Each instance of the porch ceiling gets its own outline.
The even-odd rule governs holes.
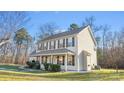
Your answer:
[[[90,56],[92,54],[90,53],[89,52],[84,50],[84,52],[83,50],[84,54],[87,54],[85,55]]]
[[[75,53],[73,51],[66,49],[56,49],[54,50],[47,50],[41,51],[36,53],[36,52],[31,53],[30,56],[34,56],[43,55],[53,55],[64,54],[68,54],[66,53],[74,55]]]

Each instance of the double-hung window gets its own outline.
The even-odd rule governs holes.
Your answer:
[[[51,49],[51,40],[49,43],[49,49]]]
[[[63,48],[65,48],[65,39],[63,39]]]
[[[68,55],[68,65],[74,66],[75,64],[75,59],[74,55]]]

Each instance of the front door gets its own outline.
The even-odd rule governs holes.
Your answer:
[[[91,70],[91,56],[87,56],[87,69],[88,71]]]

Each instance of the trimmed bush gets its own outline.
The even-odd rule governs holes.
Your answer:
[[[57,72],[61,70],[60,67],[60,65],[56,64],[51,64],[50,67],[52,72]]]
[[[31,61],[27,61],[26,63],[28,66],[28,68],[35,69],[40,69],[40,62],[38,61],[33,60]]]
[[[46,63],[46,62],[42,65],[44,65],[44,68],[47,72],[49,69],[50,63]]]
[[[56,64],[44,63],[44,67],[46,71],[56,72],[60,71],[60,65]]]
[[[35,69],[40,69],[40,62],[38,61],[36,61],[33,67]]]

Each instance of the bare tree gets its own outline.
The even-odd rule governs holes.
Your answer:
[[[102,36],[102,62],[104,63],[106,60],[106,56],[105,58],[106,54],[106,42],[107,44],[106,39],[106,35],[109,30],[110,30],[110,26],[106,24],[107,25],[105,25],[101,28],[103,29]]]
[[[44,24],[40,26],[40,30],[38,34],[38,39],[41,40],[43,38],[47,37],[47,36],[55,34],[57,32],[55,32],[58,28],[58,26],[54,23],[48,23]]]
[[[85,26],[90,25],[91,29],[92,29],[94,34],[102,29],[102,25],[96,25],[95,20],[96,22],[96,18],[93,16],[89,16],[91,17],[86,17],[83,22],[82,25],[83,26]]]
[[[7,56],[6,58],[6,54],[9,55],[16,53],[14,52],[16,51],[12,51],[15,46],[13,42],[13,37],[15,33],[17,30],[18,29],[24,25],[24,23],[26,23],[29,19],[27,18],[27,14],[24,12],[2,12],[1,10],[0,15],[0,46],[1,44],[0,49],[0,55],[2,55],[2,60],[6,60]],[[12,57],[14,57],[13,54]]]

